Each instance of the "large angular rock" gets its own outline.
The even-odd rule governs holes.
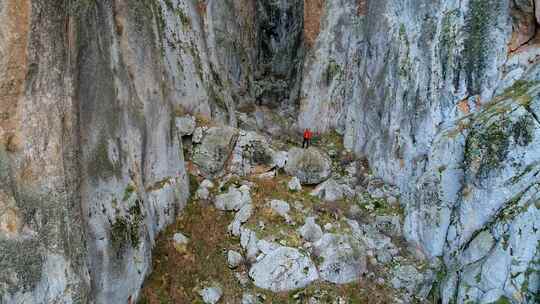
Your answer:
[[[239,236],[241,232],[240,228],[242,224],[248,221],[251,216],[253,212],[253,205],[251,204],[245,204],[236,214],[234,219],[228,227],[228,231],[233,235],[235,236]]]
[[[302,184],[306,184],[309,185],[321,183],[330,177],[332,171],[330,158],[322,151],[314,147],[308,149],[292,148],[288,153],[288,160],[285,166],[285,171],[289,174],[298,178]]]
[[[323,280],[338,284],[344,284],[356,281],[360,276],[366,272],[367,268],[366,259],[363,248],[359,242],[350,235],[333,234],[327,233],[318,241],[314,245],[316,255],[324,260],[319,266],[320,275]]]
[[[349,198],[354,196],[354,190],[347,185],[343,184],[339,184],[335,179],[331,178],[316,187],[311,193],[311,195],[315,196],[325,201],[330,202],[334,202],[345,198]]]
[[[307,286],[319,278],[318,272],[314,264],[309,257],[306,256],[296,249],[287,247],[281,247],[271,252],[259,261],[253,265],[249,272],[249,276],[254,280],[254,284],[258,287],[275,292],[283,292],[303,288]]]
[[[428,271],[429,272],[423,272],[418,270],[415,266],[411,265],[399,265],[394,268],[392,274],[392,278],[390,282],[393,288],[397,289],[401,289],[405,291],[409,296],[414,296],[420,299],[425,298],[428,294],[432,286],[428,283],[430,283],[432,274]]]
[[[245,228],[242,227],[240,237],[241,247],[245,250],[246,254],[245,255],[247,260],[251,261],[252,262],[256,260],[258,254],[260,249],[259,250],[258,243],[259,241],[255,232],[249,229]]]
[[[195,146],[192,159],[195,164],[199,167],[203,174],[211,176],[220,173],[224,167],[226,160],[230,157],[234,144],[236,140],[238,131],[236,129],[226,126],[222,126],[218,127],[213,127],[208,129],[202,139],[201,143]]]
[[[228,264],[230,268],[235,268],[239,266],[243,261],[243,256],[239,253],[238,252],[233,250],[229,250],[227,254],[227,258]]]
[[[203,302],[206,304],[214,304],[218,303],[221,298],[223,294],[223,292],[221,288],[216,286],[214,287],[209,287],[202,289],[199,293],[199,294],[202,298]]]
[[[230,171],[235,174],[242,176],[248,175],[254,172],[267,170],[275,166],[274,159],[275,151],[271,148],[269,143],[265,137],[255,132],[241,131],[233,151],[230,163]]]
[[[184,116],[175,118],[175,122],[176,128],[177,131],[179,136],[187,136],[192,135],[195,130],[196,126],[196,122],[194,117],[190,115],[186,115],[188,116]]]
[[[287,162],[288,158],[288,152],[286,151],[279,151],[274,154],[274,164],[275,164],[277,168],[284,168]]]
[[[216,196],[214,204],[217,209],[227,211],[237,211],[246,205],[251,203],[251,197],[249,192],[249,188],[244,186],[237,188],[231,187],[227,193],[221,194]]]

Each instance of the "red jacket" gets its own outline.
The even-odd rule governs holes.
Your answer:
[[[312,137],[313,133],[309,130],[305,130],[304,133],[304,139],[312,139]]]

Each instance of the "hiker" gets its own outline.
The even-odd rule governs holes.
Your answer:
[[[303,139],[303,140],[302,148],[309,148],[309,146],[311,143],[311,141],[313,134],[307,127],[304,132]]]

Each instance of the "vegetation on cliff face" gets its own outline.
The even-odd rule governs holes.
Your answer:
[[[472,0],[469,5],[469,10],[466,16],[466,25],[467,37],[464,44],[463,55],[469,94],[474,95],[479,94],[483,85],[483,74],[486,67],[488,50],[492,46],[490,28],[494,26],[502,5],[502,1],[498,0]]]

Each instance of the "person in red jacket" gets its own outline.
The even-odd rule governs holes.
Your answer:
[[[303,139],[303,143],[302,148],[309,148],[309,146],[311,143],[311,141],[313,134],[310,129],[306,128],[304,132]]]

